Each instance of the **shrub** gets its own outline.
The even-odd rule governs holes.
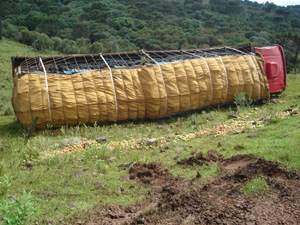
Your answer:
[[[240,93],[236,95],[235,94],[234,100],[235,100],[234,102],[237,107],[243,107],[247,105],[247,101],[245,93]]]

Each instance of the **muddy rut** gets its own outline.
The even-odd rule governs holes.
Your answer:
[[[196,182],[200,175],[191,180],[183,178],[176,178],[168,171],[162,168],[162,166],[154,162],[145,164],[139,163],[134,164],[129,170],[129,174],[126,178],[135,182],[139,182],[147,186],[152,187],[147,197],[144,201],[134,205],[123,206],[117,205],[110,205],[106,207],[94,209],[97,213],[93,213],[87,222],[82,224],[94,225],[97,224],[245,224],[249,225],[262,224],[300,224],[300,175],[299,171],[289,170],[281,164],[247,155],[238,155],[226,160],[219,156],[217,156],[221,169],[220,176],[201,185],[197,185]],[[257,177],[263,177],[271,188],[266,194],[258,196],[249,196],[243,193],[242,190],[246,183]],[[213,163],[216,157],[204,158],[203,155],[195,155],[180,162],[184,167],[195,164],[199,165]]]

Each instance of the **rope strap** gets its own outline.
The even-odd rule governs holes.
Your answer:
[[[227,70],[223,61],[220,55],[219,57],[223,65],[225,72],[227,85],[226,90],[226,94],[225,98],[224,103],[226,103],[226,101],[228,93],[228,77]]]
[[[256,71],[258,79],[260,84],[259,85],[260,89],[259,93],[259,97],[261,97],[261,83],[258,71],[255,63],[254,62],[253,57],[252,59],[251,55],[249,55],[250,59],[251,59]]]
[[[111,78],[112,84],[114,95],[115,102],[116,106],[116,120],[114,121],[117,121],[118,117],[118,105],[116,93],[115,88],[113,77],[111,68],[101,53],[100,54],[100,55],[102,59],[108,68],[110,72],[110,76]]]
[[[165,83],[163,74],[161,68],[160,64],[155,60],[148,54],[143,51],[141,52],[144,54],[156,64],[158,65],[162,79],[163,83],[163,85],[165,92],[166,97],[165,100],[165,111],[167,114],[167,107],[168,97]]]
[[[51,125],[53,125],[52,118],[51,110],[50,99],[49,90],[48,86],[47,73],[41,57],[39,57],[39,60],[43,69],[45,77],[45,81],[47,94],[47,98],[48,104],[49,114]]]

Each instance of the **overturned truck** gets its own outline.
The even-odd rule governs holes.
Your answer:
[[[40,117],[35,128],[42,129],[49,127],[60,127],[65,125],[92,124],[96,122],[113,121],[142,118],[156,118],[167,115],[201,108],[207,106],[232,102],[237,94],[244,92],[248,99],[270,98],[270,91],[267,77],[265,73],[267,63],[264,65],[263,51],[258,49],[256,54],[244,49],[236,49],[229,47],[188,50],[150,51],[80,55],[54,56],[22,57],[12,57],[14,83],[12,101],[16,116],[22,125],[27,128],[31,126],[35,117]],[[273,70],[280,68],[272,64],[268,67]],[[283,51],[281,57],[284,63]]]

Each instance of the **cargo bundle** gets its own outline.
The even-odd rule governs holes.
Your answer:
[[[13,57],[13,66],[14,84],[12,102],[17,118],[25,128],[29,128],[32,124],[35,117],[40,117],[35,128],[42,129],[49,127],[60,127],[65,125],[92,124],[96,122],[113,121],[142,118],[156,118],[176,113],[198,109],[207,106],[233,102],[236,95],[240,93],[245,93],[248,99],[270,98],[269,88],[266,76],[264,72],[264,60],[260,54],[249,53],[229,47],[218,48],[189,50],[148,51],[83,55],[53,56],[23,57]]]

